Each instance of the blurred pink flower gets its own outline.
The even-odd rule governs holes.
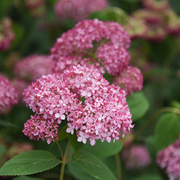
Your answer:
[[[12,41],[15,37],[15,35],[12,29],[12,22],[9,18],[5,18],[1,21],[0,26],[0,51],[3,51],[8,49]]]
[[[166,148],[160,151],[157,156],[157,163],[161,168],[165,170],[165,171],[169,177],[170,180],[179,179],[180,179],[180,137],[177,141],[170,145]]]
[[[54,9],[55,7],[55,12],[59,17],[61,19],[70,19],[76,21],[78,21],[86,19],[92,12],[101,10],[108,6],[108,4],[107,0],[90,0],[92,1],[84,0],[60,0],[55,4]]]
[[[0,114],[3,114],[9,111],[13,105],[17,103],[18,101],[18,95],[15,89],[9,80],[5,77],[1,75],[0,76]]]
[[[144,167],[150,164],[151,160],[150,159],[149,154],[145,146],[141,145],[131,145],[133,146],[129,146],[124,149],[122,155],[124,161],[127,169],[139,169]]]
[[[14,69],[14,74],[18,77],[23,80],[34,81],[38,78],[42,76],[43,75],[50,74],[52,70],[53,65],[53,61],[52,61],[50,56],[46,55],[31,55],[29,56],[24,58],[16,63]]]

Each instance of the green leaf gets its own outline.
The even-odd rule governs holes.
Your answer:
[[[139,93],[134,93],[127,97],[127,102],[129,106],[131,114],[132,114],[132,118],[134,121],[139,119],[144,116],[147,111],[149,108],[149,104],[146,98],[143,93],[144,92],[137,92]]]
[[[128,20],[128,16],[125,11],[124,11],[121,9],[117,7],[109,7],[103,10],[104,11],[99,11],[93,12],[90,16],[91,19],[98,18],[99,20],[108,21],[114,21],[119,23],[120,24],[126,24]]]
[[[58,135],[58,141],[60,141],[68,137],[68,132],[67,134],[66,130],[68,126],[66,124],[60,131]]]
[[[1,156],[5,153],[6,149],[1,143],[0,145],[0,156]]]
[[[21,177],[16,177],[12,179],[15,180],[42,180],[44,179],[31,177],[23,176],[19,176]]]
[[[172,104],[173,107],[178,108],[180,109],[180,103],[176,101],[173,101]]]
[[[80,166],[77,162],[73,161],[67,164],[68,170],[71,174],[72,176],[79,180],[95,180],[97,179],[93,177]]]
[[[157,124],[155,131],[155,142],[156,148],[158,151],[166,147],[174,142],[178,137],[180,133],[180,119],[178,115],[174,113],[164,113],[166,114],[162,115]]]
[[[51,169],[61,163],[61,161],[56,158],[53,154],[47,151],[41,150],[33,150],[35,151],[31,151],[25,152],[14,157],[5,163],[0,170],[0,175],[28,175],[37,173]]]
[[[0,119],[0,125],[5,127],[18,128],[16,125],[10,122],[5,121]]]
[[[97,156],[97,157],[102,158],[108,157],[114,155],[122,149],[122,143],[120,141],[110,142],[111,143],[105,142],[107,141],[101,142],[99,139],[94,146],[92,146],[88,143],[84,145],[82,149],[85,150],[86,150]]]
[[[92,154],[86,151],[82,151],[82,150],[77,154],[76,154],[74,158],[77,163],[86,171],[92,176],[97,179],[100,180],[115,180],[117,179],[112,172],[102,161]]]
[[[78,142],[77,140],[77,136],[75,132],[73,135],[69,133],[66,134],[68,134],[68,138],[70,142],[71,146],[72,146],[76,154],[82,147],[83,143],[82,142]]]

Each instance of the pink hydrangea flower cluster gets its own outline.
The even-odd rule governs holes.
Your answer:
[[[162,12],[168,10],[170,7],[168,0],[143,0],[143,3],[144,7],[150,10],[154,11],[158,11]]]
[[[169,177],[170,180],[180,179],[180,137],[176,142],[170,145],[166,148],[160,151],[157,156],[157,163],[163,170],[164,168],[166,172]]]
[[[102,72],[107,72],[112,75],[117,75],[122,69],[128,65],[129,61],[129,55],[126,49],[130,46],[130,38],[127,32],[123,28],[122,26],[117,23],[113,22],[105,22],[95,19],[93,20],[87,20],[80,22],[72,29],[62,35],[57,41],[54,46],[51,50],[52,57],[57,64],[54,66],[61,66],[59,69],[63,70],[63,66],[65,70],[65,68],[70,66],[70,60],[69,55],[72,59],[72,65],[77,64],[83,64],[87,63],[87,64],[93,64]],[[66,60],[61,57],[68,57]],[[88,63],[87,62],[87,57],[92,59],[88,59]],[[101,69],[104,68],[104,70]]]
[[[140,70],[137,67],[129,66],[127,68],[123,70],[120,74],[120,76],[115,77],[113,82],[114,84],[119,86],[126,91],[128,95],[132,94],[132,92],[136,92],[141,90],[143,86],[143,77]]]
[[[53,63],[50,56],[46,55],[31,55],[29,56],[24,58],[16,63],[14,68],[14,72],[15,76],[19,77],[21,79],[31,81],[35,81],[35,80],[43,75],[44,75],[48,74],[52,72]]]
[[[144,167],[150,164],[151,161],[150,158],[149,154],[145,146],[141,145],[131,145],[133,146],[129,146],[123,150],[122,156],[125,163],[127,169],[139,169]]]
[[[25,4],[28,9],[34,9],[38,8],[44,4],[45,2],[45,0],[25,0]]]
[[[74,66],[68,69],[61,74],[54,74],[43,76],[25,90],[24,95],[24,100],[26,103],[35,113],[25,124],[23,132],[32,139],[37,140],[41,139],[46,140],[48,144],[57,139],[58,128],[62,121],[66,119],[68,127],[65,132],[73,134],[76,132],[78,138],[77,141],[86,143],[89,138],[91,145],[95,144],[96,140],[101,139],[101,141],[105,141],[109,142],[112,140],[118,140],[120,136],[130,133],[130,129],[133,128],[131,116],[126,100],[126,93],[119,87],[113,85],[109,85],[109,82],[105,80],[100,72],[92,66]]]
[[[92,12],[101,10],[108,6],[108,4],[107,0],[91,0],[91,2],[90,2],[87,0],[59,0],[55,5],[55,13],[60,17],[58,18],[65,19],[70,19],[76,21],[78,21],[86,19]]]
[[[8,18],[4,18],[0,24],[0,51],[3,51],[8,49],[11,43],[15,37],[15,35],[12,29],[12,23],[10,19]]]
[[[17,103],[18,101],[18,94],[17,94],[15,89],[12,85],[10,81],[5,77],[1,75],[0,76],[0,114],[3,114],[9,111],[13,105]]]

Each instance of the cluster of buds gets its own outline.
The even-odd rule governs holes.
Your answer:
[[[89,140],[91,145],[95,144],[96,140],[101,139],[102,143],[104,141],[110,142],[112,140],[118,140],[121,136],[123,137],[131,132],[130,131],[133,127],[130,112],[126,100],[126,92],[119,87],[117,87],[105,80],[99,70],[90,65],[84,66],[77,65],[71,67],[60,74],[52,74],[43,76],[30,86],[24,91],[24,102],[36,113],[25,123],[23,133],[31,139],[36,140],[42,139],[47,141],[48,144],[58,138],[58,128],[63,120],[67,120],[67,126],[66,132],[72,134],[76,133],[78,138],[77,141],[85,143]]]
[[[55,13],[62,19],[70,19],[76,21],[78,21],[86,19],[92,12],[101,10],[108,6],[108,4],[107,0],[91,0],[91,2],[90,2],[87,0],[59,0],[55,5]]]
[[[85,20],[78,23],[76,25],[74,28],[66,32],[59,38],[57,40],[53,48],[51,48],[51,56],[55,63],[53,70],[54,73],[62,73],[65,69],[75,65],[82,64],[80,65],[88,64],[92,64],[96,68],[103,74],[107,73],[113,77],[117,77],[122,76],[123,81],[124,83],[122,87],[130,94],[134,91],[138,91],[142,89],[143,78],[141,74],[140,70],[136,70],[132,67],[130,67],[129,62],[130,57],[127,49],[130,45],[130,38],[127,32],[123,28],[120,24],[113,22],[104,22],[97,19],[92,20]],[[125,85],[129,76],[123,75],[125,71],[129,71],[128,68],[131,68],[135,71],[132,71],[133,78],[131,78],[131,87],[129,85]],[[134,85],[137,87],[132,87]]]
[[[0,24],[0,51],[3,51],[8,49],[12,41],[15,37],[15,35],[12,29],[12,23],[10,19],[8,18],[4,18]]]
[[[5,76],[1,75],[0,76],[0,114],[4,114],[8,112],[9,112],[9,111],[12,107],[12,106],[18,102],[18,94],[17,94],[15,89],[11,83]]]
[[[125,163],[127,169],[140,169],[145,167],[151,163],[150,157],[146,147],[142,145],[133,145],[129,146],[125,148],[124,149],[122,155],[122,157]]]
[[[170,180],[179,179],[180,179],[180,139],[176,140],[173,144],[170,145],[166,148],[160,151],[157,156],[157,163],[161,168],[165,170],[165,171],[169,177]]]

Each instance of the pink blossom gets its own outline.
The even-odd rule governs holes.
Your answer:
[[[24,58],[16,63],[14,69],[14,74],[18,77],[24,80],[35,81],[35,80],[43,75],[50,74],[52,70],[53,64],[53,63],[50,56],[46,55],[31,55],[29,56]]]
[[[0,26],[0,51],[3,51],[8,49],[11,43],[15,37],[15,35],[12,29],[12,22],[9,18],[5,18],[1,21]]]
[[[59,38],[58,38],[53,48],[51,48],[51,52],[52,56],[55,61],[58,61],[59,57],[64,56],[74,56],[76,55],[81,56],[88,55],[90,48],[93,52],[93,48],[98,47],[98,43],[105,43],[124,46],[127,49],[130,45],[130,37],[129,37],[127,32],[125,31],[124,30],[122,26],[117,23],[113,22],[104,22],[97,19],[93,19],[95,20],[85,20],[78,23],[76,25],[74,28],[62,34],[63,35]],[[95,47],[93,43],[97,42]]]
[[[108,4],[107,0],[91,0],[90,4],[88,0],[59,0],[55,5],[55,12],[59,17],[61,19],[70,19],[76,21],[78,21],[86,19],[92,12],[96,11],[101,10],[108,6]]]
[[[129,54],[125,48],[121,46],[116,45],[112,45],[104,44],[97,50],[97,55],[98,61],[101,65],[105,67],[105,69],[108,73],[109,74],[116,76],[121,72],[128,66],[130,57]]]
[[[140,91],[142,89],[143,85],[143,77],[140,70],[136,67],[128,66],[124,71],[120,73],[120,76],[115,77],[113,82],[114,84],[119,86],[126,91],[128,95],[132,94],[133,92]]]
[[[66,70],[61,74],[46,75],[39,79],[24,91],[24,99],[26,104],[37,114],[25,123],[24,134],[28,136],[32,139],[39,140],[39,138],[45,140],[49,143],[55,139],[57,139],[58,127],[61,123],[62,120],[67,120],[68,129],[65,131],[72,134],[76,132],[79,142],[86,143],[89,138],[91,145],[95,144],[96,140],[101,139],[101,141],[105,141],[109,142],[112,140],[118,140],[120,136],[123,136],[130,133],[130,129],[133,128],[131,116],[126,100],[126,93],[119,87],[113,85],[109,85],[109,82],[105,80],[99,70],[91,66],[74,66]],[[38,125],[38,129],[34,128]]]
[[[123,151],[123,155],[122,153],[123,159],[124,161],[127,169],[139,169],[144,167],[150,164],[151,161],[150,158],[149,154],[145,146],[141,145],[133,145],[126,147]]]
[[[180,139],[177,139],[176,142],[175,142],[159,152],[157,156],[157,163],[161,168],[165,170],[165,171],[169,177],[170,180],[179,179],[180,179],[180,147]]]
[[[5,77],[1,75],[0,76],[0,114],[3,114],[9,111],[13,105],[17,103],[18,101],[18,95],[15,89],[12,85],[10,81]]]

